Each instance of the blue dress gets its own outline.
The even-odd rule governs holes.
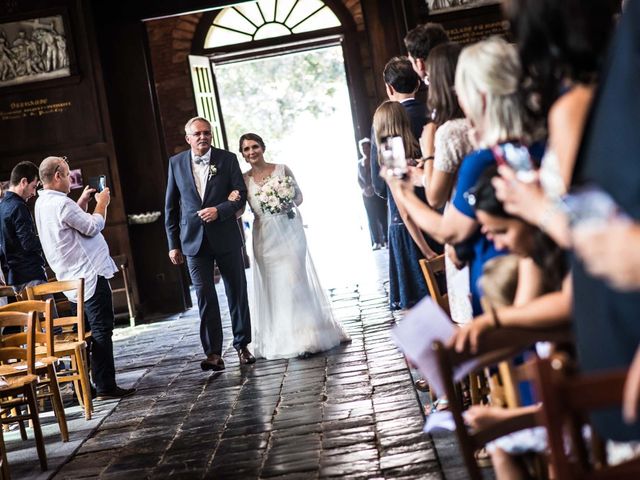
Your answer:
[[[472,152],[465,157],[459,169],[453,204],[457,210],[475,221],[476,219],[475,211],[468,201],[467,191],[474,186],[484,171],[496,162],[490,149],[483,149]],[[496,249],[493,243],[478,229],[472,237],[466,240],[472,247],[472,257],[469,262],[470,274],[470,290],[472,297],[473,313],[475,317],[483,312],[480,303],[480,293],[478,289],[478,280],[482,274],[484,264],[492,258],[505,253]]]
[[[424,277],[419,265],[419,260],[424,257],[403,222],[391,193],[387,191],[389,214],[388,243],[389,251],[389,292],[390,306],[391,310],[410,308],[423,298],[429,294]],[[425,236],[426,241],[433,250],[439,254],[443,252],[443,246],[434,241],[429,237]],[[415,188],[416,195],[426,203],[424,188]]]

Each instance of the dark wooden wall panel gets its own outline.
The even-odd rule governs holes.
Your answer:
[[[0,23],[62,14],[65,18],[65,33],[71,61],[71,76],[44,81],[8,86],[0,88],[0,112],[14,111],[13,116],[3,118],[0,113],[0,180],[8,179],[10,171],[17,162],[29,159],[38,165],[43,158],[52,155],[67,156],[72,169],[81,168],[85,184],[88,177],[103,174],[107,175],[112,198],[104,233],[112,255],[123,254],[132,257],[121,185],[120,173],[114,149],[102,78],[102,73],[98,57],[91,13],[86,2],[79,0],[24,0],[19,2],[5,3],[0,11]],[[134,302],[139,303],[135,272],[132,272]],[[36,103],[42,110],[33,115],[25,109]],[[71,191],[71,197],[77,199],[82,190],[78,189]],[[28,115],[16,116],[15,111],[21,108]],[[58,105],[57,111],[51,112],[47,105]]]

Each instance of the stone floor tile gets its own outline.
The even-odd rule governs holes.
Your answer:
[[[433,441],[421,432],[424,418],[405,360],[391,340],[389,330],[403,314],[388,311],[387,282],[381,277],[380,282],[330,289],[329,295],[335,314],[352,337],[352,342],[304,359],[259,360],[253,365],[241,366],[230,342],[232,337],[227,303],[221,290],[219,294],[226,343],[223,356],[227,367],[223,372],[202,372],[199,364],[203,357],[198,334],[199,319],[196,310],[132,328],[115,329],[114,349],[119,378],[137,385],[137,395],[118,401],[97,403],[103,424],[71,432],[87,439],[74,455],[58,460],[62,466],[54,478],[242,479],[311,480],[322,478],[346,478],[350,480],[429,479],[442,478]],[[388,252],[377,252],[382,266]],[[80,411],[74,421],[83,422]]]

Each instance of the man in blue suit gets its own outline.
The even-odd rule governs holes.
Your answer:
[[[251,340],[251,329],[245,273],[242,252],[243,241],[235,213],[245,208],[247,190],[235,155],[227,151],[211,147],[211,124],[200,116],[189,120],[185,126],[186,140],[191,148],[170,158],[169,165],[165,207],[165,225],[169,247],[169,257],[174,265],[183,264],[185,255],[192,282],[196,291],[201,322],[200,327],[200,337],[207,358],[200,363],[203,370],[223,371],[222,347],[223,341],[220,311],[214,283],[214,260],[218,267],[223,279],[230,312],[234,337],[233,344],[237,351],[241,365],[256,362],[247,347]],[[240,192],[240,199],[230,202],[227,197],[234,190]]]

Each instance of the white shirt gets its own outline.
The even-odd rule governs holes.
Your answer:
[[[46,259],[59,280],[70,280],[84,278],[84,301],[88,300],[94,295],[98,277],[112,278],[117,268],[109,253],[109,248],[101,232],[106,224],[102,215],[87,213],[64,193],[53,190],[45,189],[40,191],[35,206],[35,220]],[[75,292],[64,292],[70,301],[77,302]]]
[[[192,169],[194,180],[196,187],[201,199],[203,199],[207,181],[209,176],[210,171],[209,167],[210,165],[211,149],[209,149],[207,153],[200,157],[205,161],[201,163],[195,163],[195,154],[191,150],[191,155]]]

